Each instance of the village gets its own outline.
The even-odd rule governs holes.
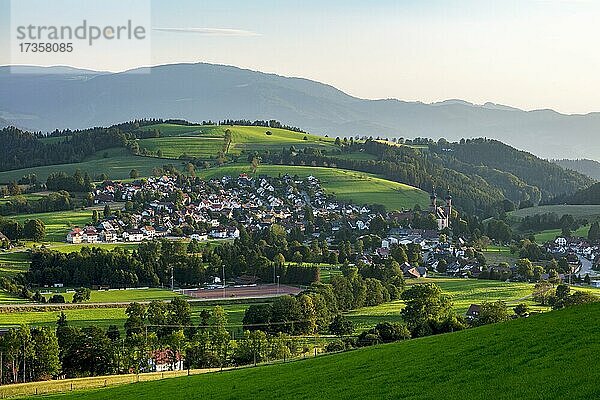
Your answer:
[[[371,225],[376,218],[388,221],[392,227],[382,233],[372,251],[363,253],[357,261],[369,265],[376,259],[387,259],[394,245],[413,246],[421,252],[423,262],[412,265],[406,262],[401,267],[406,278],[426,277],[429,270],[457,277],[490,277],[501,280],[520,279],[516,265],[488,265],[467,246],[462,238],[448,239],[446,234],[452,212],[452,198],[448,192],[441,206],[434,190],[430,197],[430,207],[420,213],[436,218],[431,229],[412,229],[410,222],[414,215],[412,210],[387,212],[375,211],[367,207],[342,202],[324,192],[318,179],[312,176],[301,178],[285,175],[276,178],[264,176],[252,177],[245,173],[235,177],[226,176],[219,179],[180,181],[176,177],[164,176],[126,182],[105,181],[94,190],[94,204],[105,205],[105,212],[94,225],[73,228],[66,236],[67,243],[133,243],[162,238],[173,240],[183,239],[201,242],[211,240],[231,240],[239,237],[241,225],[249,232],[263,230],[274,224],[282,226],[289,233],[297,230],[305,237],[336,243],[340,232],[349,231],[355,239],[371,234]],[[567,258],[573,276],[595,275],[593,268],[599,259],[600,248],[583,239],[559,237],[544,245],[544,249],[555,258]],[[560,280],[568,280],[570,274],[560,273]],[[546,270],[540,278],[544,280],[550,279]]]
[[[193,186],[179,187],[176,178],[166,176],[128,183],[107,181],[94,191],[94,203],[109,205],[136,204],[135,210],[127,213],[127,217],[119,218],[115,214],[105,215],[96,225],[73,229],[66,237],[67,243],[97,243],[136,242],[166,237],[204,241],[210,239],[236,239],[239,235],[238,225],[242,225],[249,231],[262,230],[276,223],[289,230],[298,229],[303,232],[306,227],[305,212],[308,207],[316,218],[320,218],[327,223],[328,233],[334,233],[341,228],[340,218],[348,219],[351,229],[368,230],[370,221],[375,215],[367,208],[341,203],[326,196],[316,178],[310,176],[305,179],[295,179],[287,175],[279,179],[264,177],[255,179],[241,173],[237,178],[226,177],[206,181],[196,180]],[[320,237],[324,226],[315,226],[312,236]]]

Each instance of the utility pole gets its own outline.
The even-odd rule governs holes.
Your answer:
[[[175,267],[171,266],[171,291],[175,290],[174,289],[174,268]]]
[[[226,296],[225,289],[225,268],[223,263],[222,267],[223,287],[223,298],[227,297]]]
[[[280,277],[281,276],[277,275],[277,294],[281,293],[280,292]]]
[[[23,383],[27,382],[26,381],[26,345],[24,342],[23,349]]]

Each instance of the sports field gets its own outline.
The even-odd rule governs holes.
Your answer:
[[[251,298],[260,298],[275,297],[285,295],[296,295],[302,291],[300,288],[287,285],[272,285],[243,286],[209,289],[184,290],[185,294],[194,298],[210,300],[240,298],[240,299]]]

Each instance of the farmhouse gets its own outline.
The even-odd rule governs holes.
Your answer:
[[[190,239],[193,240],[200,241],[204,241],[208,240],[208,235],[205,233],[195,233],[191,235],[190,234]]]
[[[144,234],[146,238],[151,239],[152,239],[155,237],[156,231],[153,226],[145,226],[141,228],[142,233]]]
[[[82,240],[87,243],[95,243],[99,241],[99,237],[96,228],[91,226],[87,226],[83,231]]]
[[[68,243],[77,244],[82,243],[83,239],[82,229],[75,227],[67,234],[67,238],[66,239]]]
[[[164,350],[157,350],[152,353],[152,357],[149,361],[149,366],[151,371],[155,372],[174,371],[180,371],[184,369],[183,360],[181,353],[177,352],[174,355],[172,350],[168,349]]]
[[[125,231],[122,236],[125,241],[134,242],[140,242],[145,239],[144,238],[144,233],[139,229],[132,229]]]

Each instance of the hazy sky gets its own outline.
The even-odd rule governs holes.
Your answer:
[[[368,1],[364,0],[324,1],[278,1],[256,0],[238,1],[152,0],[152,24],[154,28],[171,28],[152,32],[152,63],[203,62],[227,64],[284,75],[304,77],[331,84],[353,95],[365,98],[395,98],[428,102],[457,98],[479,103],[490,101],[527,109],[551,108],[568,113],[600,111],[600,52],[597,47],[600,36],[600,1],[570,0],[446,0]],[[10,64],[8,48],[9,0],[0,0],[0,64]],[[84,59],[79,66],[110,70],[121,70],[135,66],[107,56],[88,65]],[[197,28],[235,29],[245,32],[211,31]],[[189,28],[197,32],[180,32]]]

